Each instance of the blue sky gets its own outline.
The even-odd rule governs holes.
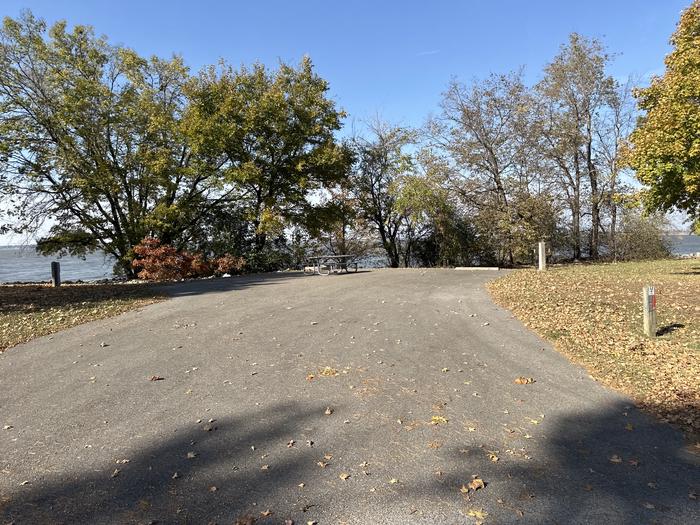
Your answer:
[[[663,71],[663,59],[669,48],[668,41],[682,10],[691,0],[590,0],[585,2],[540,0],[402,1],[272,1],[238,2],[230,1],[80,0],[1,0],[0,15],[16,17],[24,7],[50,22],[60,19],[94,26],[97,33],[107,35],[112,42],[129,46],[143,54],[165,56],[180,54],[194,71],[223,58],[234,64],[248,64],[257,60],[273,66],[279,60],[297,62],[305,53],[311,56],[319,73],[330,82],[331,95],[352,118],[361,121],[377,116],[405,125],[421,125],[429,113],[435,110],[441,94],[452,75],[464,80],[525,67],[526,80],[534,82],[571,31],[602,39],[617,56],[610,70],[616,77],[643,77]]]

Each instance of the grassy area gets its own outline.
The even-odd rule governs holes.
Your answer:
[[[0,285],[0,352],[23,342],[89,321],[109,317],[161,300],[162,296],[147,285],[139,283],[118,284],[65,284],[58,288],[54,288],[49,285]]]
[[[489,284],[490,293],[498,303],[512,310],[517,317],[571,359],[585,366],[593,377],[630,395],[643,407],[665,420],[676,424],[692,435],[700,434],[700,260],[664,260],[648,262],[565,266],[553,268],[541,274],[533,270],[515,271]],[[652,339],[644,336],[642,328],[641,290],[644,283],[656,286],[659,336]]]

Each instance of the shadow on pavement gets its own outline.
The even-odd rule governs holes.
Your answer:
[[[242,418],[231,418],[214,421],[211,425],[215,430],[205,431],[206,421],[131,456],[126,464],[107,464],[97,472],[92,469],[59,477],[49,477],[18,489],[16,497],[0,498],[0,522],[17,524],[110,523],[232,523],[248,515],[260,518],[260,513],[268,508],[275,509],[287,503],[279,492],[291,490],[297,495],[300,491],[298,485],[306,472],[315,466],[314,458],[321,452],[302,443],[290,449],[285,446],[291,435],[323,411],[321,407],[300,409],[296,403],[280,404]],[[281,522],[287,517],[276,514],[275,521]],[[303,515],[305,509],[297,508],[298,515]],[[268,462],[269,469],[260,468]],[[188,458],[189,451],[197,456]],[[269,452],[270,458],[260,457]]]
[[[429,498],[436,503],[422,518],[400,515],[389,523],[425,523],[449,509],[453,520],[434,523],[472,523],[471,519],[457,514],[474,508],[488,513],[487,523],[611,524],[670,523],[693,523],[699,512],[700,472],[698,458],[687,451],[681,434],[670,426],[657,423],[634,408],[617,402],[603,411],[574,413],[535,425],[527,423],[505,427],[492,437],[460,432],[457,427],[444,426],[445,446],[436,451],[425,449],[424,456],[434,455],[442,468],[438,476],[433,470],[419,472],[427,463],[397,449],[392,453],[405,478],[422,479],[426,482],[402,482],[384,503],[407,508],[412,501]],[[296,402],[279,404],[238,418],[221,419],[212,423],[216,430],[205,431],[205,422],[132,455],[126,464],[105,463],[96,471],[76,464],[77,472],[43,478],[17,489],[15,497],[0,497],[0,522],[17,524],[102,523],[209,523],[232,524],[248,515],[265,523],[283,523],[286,518],[300,524],[315,520],[318,513],[333,517],[332,498],[325,490],[300,490],[299,483],[313,478],[322,450],[299,443],[287,449],[287,440],[299,436],[322,412],[322,406],[301,408]],[[344,438],[346,443],[382,439],[381,431],[358,427],[359,435]],[[466,495],[459,492],[474,476],[479,476],[487,485]],[[274,513],[269,519],[262,519],[261,513],[270,508]],[[341,501],[355,509],[363,501]],[[197,455],[188,459],[188,451]]]
[[[275,284],[300,279],[307,279],[310,286],[318,283],[317,279],[331,279],[344,278],[358,274],[369,273],[371,270],[360,270],[356,272],[327,275],[305,275],[302,271],[286,272],[275,272],[237,276],[228,278],[200,279],[177,283],[159,284],[156,289],[172,297],[199,295],[201,294],[239,290],[255,286]]]
[[[671,523],[695,523],[700,509],[697,498],[700,494],[700,458],[689,451],[680,432],[667,425],[660,424],[633,407],[618,403],[605,411],[572,414],[555,421],[553,431],[527,424],[489,440],[452,447],[444,452],[454,471],[435,482],[448,494],[460,494],[460,486],[470,483],[472,474],[486,481],[486,487],[462,496],[467,507],[485,510],[495,523],[610,524]],[[495,463],[488,455],[492,453],[499,457]],[[532,436],[524,440],[525,433]],[[458,470],[454,465],[464,465]]]
[[[240,290],[255,286],[274,284],[304,278],[303,272],[272,272],[269,273],[235,276],[228,278],[199,279],[182,282],[156,285],[156,289],[169,296],[174,297],[198,295],[202,294]]]

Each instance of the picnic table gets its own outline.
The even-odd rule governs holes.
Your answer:
[[[333,272],[341,273],[343,271],[349,273],[350,266],[354,268],[354,272],[358,272],[358,264],[356,261],[357,255],[342,254],[344,255],[324,255],[309,257],[308,259],[311,265],[304,265],[304,273],[311,275],[317,274],[320,275],[329,275]]]

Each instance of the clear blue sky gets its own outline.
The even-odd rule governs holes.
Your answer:
[[[663,58],[669,50],[668,41],[683,8],[690,4],[690,0],[592,0],[580,2],[566,0],[356,1],[313,0],[242,1],[70,0],[1,0],[0,15],[16,17],[24,7],[50,22],[60,19],[94,26],[97,33],[107,35],[112,42],[127,45],[146,55],[170,56],[174,53],[182,55],[193,71],[224,58],[233,64],[250,63],[257,60],[273,66],[279,60],[297,62],[305,53],[311,56],[319,73],[330,82],[331,95],[354,119],[368,119],[376,114],[402,125],[420,125],[435,107],[451,75],[464,80],[525,67],[527,81],[535,81],[571,31],[602,39],[611,51],[619,54],[610,71],[616,77],[641,76],[663,72]]]

